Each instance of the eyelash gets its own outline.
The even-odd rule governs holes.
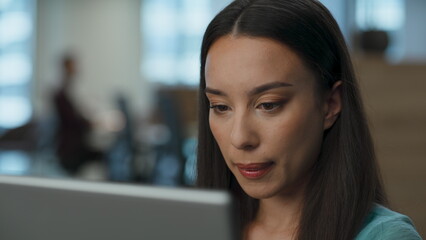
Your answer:
[[[267,102],[261,103],[255,107],[258,109],[261,109],[266,112],[271,113],[277,110],[283,106],[284,102],[285,101],[281,101],[277,102]],[[217,113],[222,114],[229,110],[230,108],[231,107],[221,104],[213,105],[215,104],[211,105],[210,104],[209,108],[214,110]]]
[[[217,113],[223,113],[228,110],[229,110],[229,107],[225,105],[221,104],[216,104],[218,105],[210,105],[209,108],[212,109]],[[220,108],[226,108],[225,110],[222,109],[222,111]]]
[[[281,101],[277,102],[265,102],[258,105],[257,108],[260,108],[267,112],[275,112],[273,111],[277,110],[282,107],[283,103],[284,102]],[[272,108],[269,108],[270,107]]]

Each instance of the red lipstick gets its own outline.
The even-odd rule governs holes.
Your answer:
[[[269,162],[265,163],[261,163],[245,164],[235,164],[238,168],[238,169],[243,176],[249,179],[257,179],[262,177],[268,173],[272,168],[274,164],[273,162]]]

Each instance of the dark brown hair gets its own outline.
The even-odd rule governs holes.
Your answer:
[[[264,37],[276,40],[293,49],[316,75],[320,91],[330,89],[336,81],[341,81],[342,110],[339,117],[332,127],[325,132],[320,155],[314,166],[313,175],[308,186],[301,218],[297,235],[299,239],[309,239],[338,240],[355,238],[374,203],[387,204],[375,158],[374,150],[352,65],[344,39],[336,22],[328,10],[318,0],[238,0],[231,3],[212,20],[205,33],[201,51],[201,74],[199,94],[199,137],[197,175],[197,183],[199,187],[215,189],[228,189],[235,195],[242,229],[255,218],[259,202],[245,194],[228,168],[210,129],[209,122],[209,103],[204,93],[205,84],[205,65],[208,52],[213,43],[220,37],[231,34],[241,36]]]

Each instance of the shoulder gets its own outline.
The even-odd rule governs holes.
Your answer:
[[[393,211],[380,205],[375,205],[374,207],[365,221],[363,228],[360,232],[356,238],[356,240],[368,240],[372,239],[377,240],[420,240],[422,239],[417,232],[411,220],[406,216],[399,213]]]

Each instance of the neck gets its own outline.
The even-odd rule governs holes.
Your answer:
[[[296,236],[301,218],[305,195],[305,183],[298,185],[297,190],[285,193],[266,199],[261,199],[259,202],[259,208],[255,219],[248,227],[245,232],[247,235],[246,239],[262,239],[262,238],[255,236],[269,236],[263,239],[292,239]]]
[[[272,231],[276,230],[281,231],[286,231],[295,230],[298,226],[300,220],[300,216],[303,202],[303,195],[293,195],[291,196],[280,196],[268,199],[264,199],[260,200],[259,210],[257,215],[255,221],[261,224],[264,228]]]

